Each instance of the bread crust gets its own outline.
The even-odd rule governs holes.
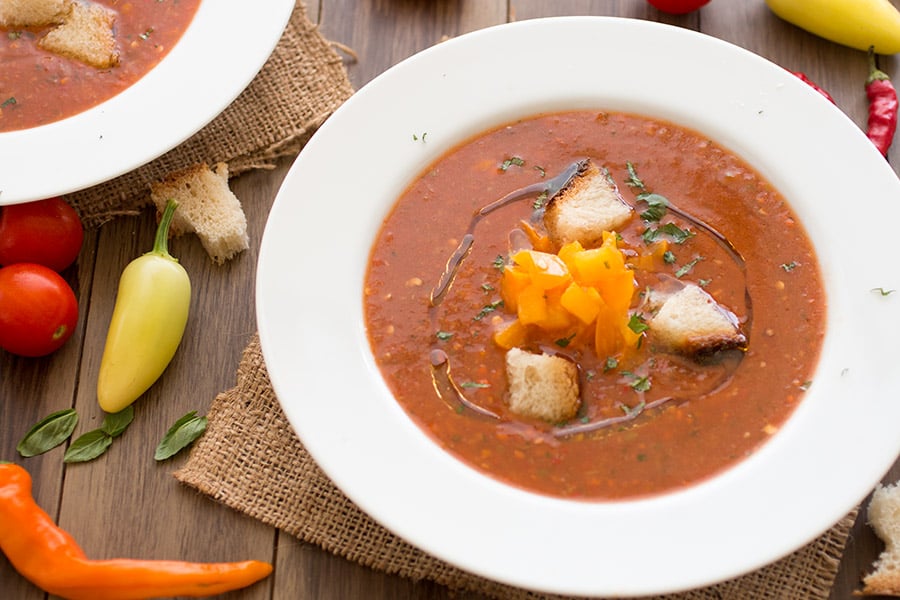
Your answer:
[[[885,548],[873,564],[873,571],[863,577],[863,589],[857,592],[856,595],[900,596],[900,482],[885,486],[877,486],[868,505],[868,521],[878,537],[885,543]]]

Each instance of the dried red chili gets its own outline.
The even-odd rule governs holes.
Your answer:
[[[801,72],[795,71],[791,73],[806,83],[816,91],[822,95],[828,100],[833,103],[835,103],[831,95],[807,76],[807,75]]]
[[[870,72],[866,82],[866,91],[869,104],[869,109],[867,127],[867,136],[875,145],[882,154],[886,156],[895,134],[898,115],[898,100],[896,90],[888,75],[876,67],[874,50],[870,47],[869,52]]]

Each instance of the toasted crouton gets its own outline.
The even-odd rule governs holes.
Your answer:
[[[570,361],[558,356],[530,353],[517,348],[511,348],[506,355],[506,368],[508,383],[508,402],[511,411],[522,416],[537,418],[556,423],[574,418],[580,406],[580,398],[577,367]]]
[[[196,233],[205,249],[214,262],[221,264],[249,247],[246,218],[240,202],[228,187],[228,169],[226,163],[218,163],[213,171],[205,162],[174,173],[161,180],[151,184],[151,198],[159,211],[163,211],[169,199],[174,199],[180,204],[174,215],[170,230],[174,237],[190,231]]]
[[[868,521],[878,537],[886,544],[884,550],[873,564],[873,571],[863,578],[864,589],[858,592],[862,595],[883,595],[900,596],[900,482],[886,486],[878,486],[873,494],[868,509]]]
[[[71,0],[1,0],[0,5],[0,27],[8,28],[15,27],[40,27],[50,25],[57,25],[63,22],[71,7]]]
[[[51,52],[72,58],[97,68],[109,68],[118,64],[119,58],[113,27],[115,19],[114,13],[100,4],[75,1],[62,24],[48,32],[38,43],[43,48]]]
[[[576,174],[570,183],[553,197],[547,207],[544,217],[544,223],[551,241],[558,246],[578,240],[585,247],[596,245],[601,241],[603,231],[612,231],[619,227],[629,219],[632,213],[631,207],[626,204],[614,183],[592,161],[587,161],[586,167]]]
[[[740,330],[735,315],[717,303],[715,299],[695,284],[687,284],[678,291],[659,300],[661,303],[657,311],[647,324],[655,344],[688,354],[694,354],[738,347],[746,343],[746,338]]]

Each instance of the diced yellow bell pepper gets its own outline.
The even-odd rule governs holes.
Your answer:
[[[524,324],[537,324],[547,319],[548,315],[547,303],[545,295],[545,291],[538,286],[533,285],[529,285],[520,292],[518,298],[517,315],[520,321]]]
[[[583,322],[585,324],[590,324],[597,316],[600,310],[603,300],[599,292],[596,288],[588,287],[583,287],[572,281],[560,297],[560,302],[563,308]]]
[[[524,345],[527,340],[527,334],[528,330],[526,326],[522,324],[520,320],[516,319],[494,334],[494,342],[502,348],[508,350],[514,347],[518,347]]]

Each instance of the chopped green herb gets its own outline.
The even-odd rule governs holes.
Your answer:
[[[494,268],[498,269],[502,272],[505,267],[505,259],[502,255],[498,255],[494,260],[492,264]]]
[[[483,292],[487,293],[491,292],[495,290],[494,286],[488,283],[484,283],[480,286]]]
[[[439,331],[436,334],[437,339],[441,341],[446,341],[452,338],[453,336],[453,332]]]
[[[539,210],[545,207],[545,206],[549,197],[549,193],[545,190],[538,195],[534,201],[532,206],[534,210]]]
[[[0,108],[3,108],[17,104],[17,101],[15,97],[8,97],[1,105],[0,103]]]
[[[645,332],[649,327],[642,315],[640,313],[636,313],[631,315],[630,320],[629,318],[628,326],[634,333],[639,335]]]
[[[887,296],[892,294],[897,290],[891,289],[886,289],[882,287],[877,287],[879,288],[873,288],[871,291],[880,293],[881,296]]]
[[[679,227],[673,223],[668,223],[657,228],[648,228],[642,233],[642,237],[645,243],[649,244],[655,241],[661,236],[665,235],[671,237],[676,244],[681,244],[695,235],[692,231],[685,229]]]
[[[640,453],[636,455],[636,458],[638,462],[643,462],[645,461],[647,457],[646,454]]]
[[[708,287],[712,280],[710,279],[699,279],[698,281],[698,285],[702,288],[704,288]]]
[[[796,261],[792,261],[789,263],[785,263],[780,265],[782,269],[786,272],[791,272],[801,264]]]
[[[810,387],[812,384],[812,382],[813,381],[809,380],[804,382],[799,386],[800,390],[805,391],[807,391]]]
[[[626,184],[632,187],[644,190],[646,189],[644,184],[637,174],[634,165],[630,161],[626,161],[626,167],[628,172],[628,176],[626,180]]]
[[[533,168],[538,171],[542,179],[546,176],[546,172],[544,168],[536,165]]]
[[[149,39],[154,30],[153,28],[148,28],[145,32],[141,33],[139,37],[143,40],[145,40]]]
[[[643,412],[645,407],[645,403],[643,400],[633,407],[628,406],[620,403],[621,408],[627,417],[634,417]]]
[[[499,167],[500,171],[504,172],[508,170],[511,166],[522,166],[526,163],[521,157],[513,156],[504,160]]]
[[[19,31],[9,31],[7,34],[8,39],[12,41],[14,41],[20,38],[23,32]]]
[[[637,377],[631,382],[630,387],[638,392],[645,392],[651,390],[651,384],[649,376],[640,376],[642,377]],[[641,408],[644,407],[640,404]]]
[[[604,373],[615,369],[618,367],[618,360],[614,357],[607,357],[604,366]]]
[[[498,300],[484,306],[474,318],[477,321],[482,319],[489,314],[493,312],[503,305],[503,300]]]
[[[468,389],[480,389],[489,388],[491,384],[480,382],[466,381],[459,383],[460,387]]]
[[[564,348],[568,346],[574,338],[576,334],[574,333],[566,337],[555,340],[555,344],[559,346]]]
[[[693,269],[696,264],[705,258],[701,256],[698,256],[675,271],[675,278],[680,278],[689,273]]]
[[[663,259],[664,263],[669,264],[673,264],[677,259],[675,255],[672,251],[667,250],[663,255]]]
[[[667,198],[659,194],[651,193],[643,193],[638,195],[636,199],[647,203],[647,209],[640,215],[643,220],[649,222],[659,222],[666,213],[669,202]]]

